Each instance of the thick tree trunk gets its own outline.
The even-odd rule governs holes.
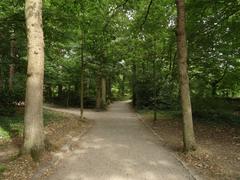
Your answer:
[[[44,138],[43,115],[43,89],[44,67],[44,41],[42,25],[42,0],[26,0],[25,9],[26,26],[27,30],[28,50],[28,58],[27,81],[26,89],[25,110],[24,123],[25,127],[24,132],[24,142],[23,153],[31,153],[33,158],[38,158],[40,154],[44,149]]]
[[[193,127],[192,114],[191,101],[190,94],[189,81],[187,69],[187,47],[186,42],[185,21],[185,7],[184,0],[176,0],[177,10],[177,37],[178,59],[179,70],[180,86],[181,100],[183,119],[183,135],[184,149],[186,152],[189,151],[194,150],[196,149],[196,145]]]

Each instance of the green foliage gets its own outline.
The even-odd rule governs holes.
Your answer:
[[[14,104],[15,97],[14,94],[13,94],[8,91],[6,91],[1,94],[0,95],[0,115],[13,115],[15,112],[16,108]]]
[[[198,119],[212,122],[219,123],[224,122],[230,124],[240,124],[240,118],[239,111],[240,103],[239,99],[221,98],[205,98],[195,97],[197,98],[193,98],[192,105],[193,103],[193,115],[195,119]]]
[[[8,141],[12,138],[18,136],[22,136],[23,134],[24,124],[23,111],[20,109],[15,115],[9,116],[0,116],[0,140],[4,141]],[[44,124],[45,126],[50,123],[53,122],[60,121],[64,119],[64,116],[60,113],[52,111],[46,110],[44,110]]]
[[[147,1],[139,0],[128,1],[116,0],[104,0],[95,2],[87,0],[81,1],[50,0],[44,0],[43,14],[45,41],[45,70],[44,89],[45,101],[68,106],[80,106],[80,84],[81,60],[83,56],[84,88],[84,107],[95,107],[96,97],[100,77],[104,77],[107,82],[107,100],[120,99],[136,94],[136,107],[163,110],[180,110],[179,99],[177,56],[175,32],[176,9],[174,1],[164,0]],[[186,4],[187,18],[186,25],[189,54],[188,58],[191,93],[193,97],[193,113],[197,117],[210,115],[215,119],[227,118],[223,114],[232,115],[238,105],[222,99],[221,97],[230,98],[239,97],[240,93],[240,35],[239,31],[240,21],[240,4],[238,0],[220,1],[214,1],[188,0]],[[15,111],[15,104],[24,101],[26,72],[26,40],[24,16],[24,0],[15,1],[1,0],[0,5],[0,20],[1,24],[0,31],[0,66],[0,115],[13,115]],[[10,94],[8,88],[9,66],[12,62],[15,66],[14,83],[14,90]],[[11,39],[14,35],[16,40],[17,59],[13,60],[10,53],[11,47]]]
[[[2,140],[7,141],[11,138],[17,136],[21,136],[23,132],[23,115],[19,114],[17,114],[13,116],[0,116],[0,136]]]

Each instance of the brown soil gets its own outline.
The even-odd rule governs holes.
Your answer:
[[[233,179],[240,180],[240,126],[236,126],[234,127],[227,124],[219,124],[200,121],[194,122],[196,138],[198,144],[198,148],[195,152],[187,154],[182,153],[182,124],[180,120],[176,119],[168,119],[160,118],[153,126],[152,118],[148,115],[144,115],[144,122],[148,125],[161,137],[162,141],[167,148],[171,150],[184,162],[191,168],[192,168],[201,176],[205,179]]]
[[[46,140],[47,148],[46,146],[47,151],[43,154],[40,160],[41,161],[37,163],[33,161],[31,157],[27,155],[18,157],[11,161],[6,164],[6,170],[0,178],[0,179],[11,180],[24,180],[31,179],[32,176],[38,171],[50,162],[52,161],[53,157],[52,152],[59,150],[62,146],[70,142],[68,137],[73,137],[78,136],[89,128],[90,126],[89,122],[87,122],[79,121],[79,116],[73,115],[66,113],[60,113],[61,115],[60,120],[53,122],[52,122],[45,127],[45,131],[47,142]]]

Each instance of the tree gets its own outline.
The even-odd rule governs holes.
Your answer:
[[[25,127],[24,134],[24,142],[23,153],[31,153],[33,157],[37,157],[44,149],[44,141],[43,118],[43,89],[44,67],[44,38],[42,26],[42,0],[26,0],[25,9],[26,26],[27,30],[28,50],[28,55],[27,82],[26,87],[25,110],[24,123]]]
[[[196,149],[196,145],[193,127],[192,114],[191,102],[189,84],[189,79],[187,69],[187,46],[186,42],[185,21],[185,7],[184,0],[176,0],[177,10],[177,41],[178,57],[179,75],[180,87],[181,101],[183,120],[183,134],[184,150],[187,151],[195,150]]]

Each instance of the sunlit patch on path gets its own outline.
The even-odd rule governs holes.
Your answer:
[[[63,161],[58,165],[57,170],[47,179],[52,180],[162,180],[180,180],[193,179],[187,170],[168,152],[159,144],[155,136],[141,124],[134,112],[131,111],[127,102],[116,102],[110,106],[108,111],[104,112],[98,112],[88,111],[84,114],[87,118],[95,120],[95,124],[88,134],[78,140],[78,147],[71,151],[67,157],[63,157]],[[80,113],[76,110],[69,110],[74,113]]]

